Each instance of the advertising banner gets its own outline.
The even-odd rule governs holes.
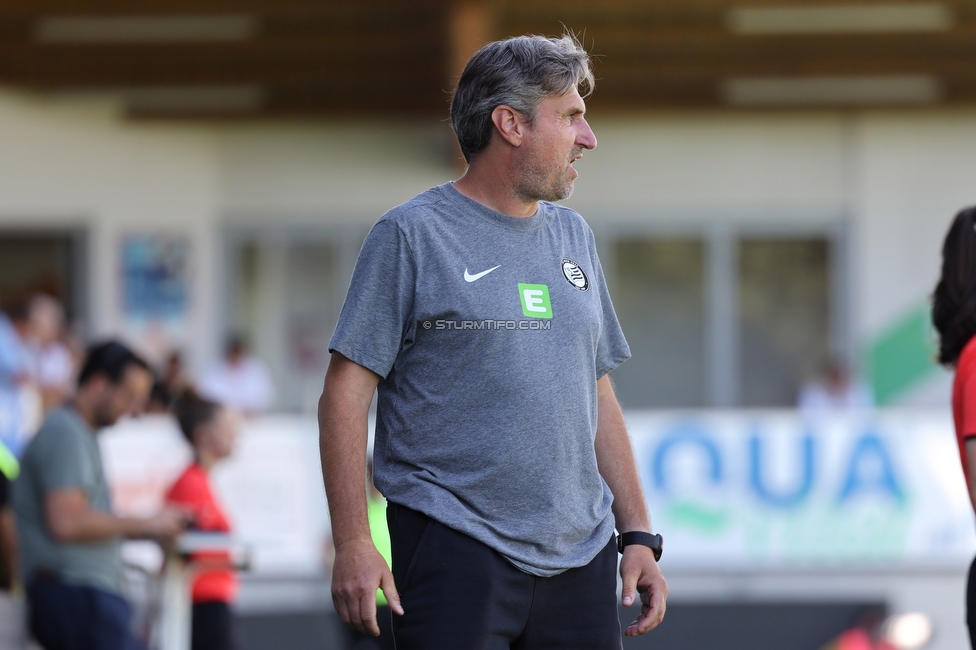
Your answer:
[[[807,418],[794,411],[751,411],[627,412],[626,416],[655,530],[664,535],[667,570],[757,570],[804,567],[911,568],[957,568],[968,564],[976,551],[976,532],[949,414],[907,410]],[[327,562],[328,517],[320,473],[315,419],[305,417],[269,416],[246,421],[235,455],[214,469],[214,483],[230,514],[238,537],[251,549],[256,573],[320,573]],[[169,418],[157,416],[123,422],[100,437],[117,510],[126,514],[147,515],[159,507],[165,490],[190,459],[189,448]]]
[[[626,415],[655,528],[664,535],[668,565],[709,570],[818,566],[901,567],[957,567],[970,561],[976,546],[972,509],[963,479],[950,415],[939,412],[897,411],[805,417],[794,411],[704,411],[696,412],[631,412]]]

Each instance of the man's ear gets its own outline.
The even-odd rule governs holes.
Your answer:
[[[502,104],[496,107],[492,112],[491,117],[497,133],[511,146],[516,147],[521,145],[524,135],[524,129],[527,123],[523,115],[507,105]]]

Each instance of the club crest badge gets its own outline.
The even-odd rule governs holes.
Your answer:
[[[563,274],[567,281],[580,291],[586,291],[589,285],[587,276],[579,265],[574,261],[568,258],[563,258],[561,265]]]

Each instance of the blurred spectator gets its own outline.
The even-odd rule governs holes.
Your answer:
[[[190,385],[185,373],[182,357],[179,351],[172,351],[168,357],[157,379],[152,388],[146,411],[152,413],[161,413],[168,412],[175,401]]]
[[[0,441],[16,455],[22,450],[33,423],[30,410],[30,400],[25,397],[32,390],[29,352],[22,337],[27,328],[26,310],[23,306],[15,305],[9,311],[9,315],[0,312]]]
[[[29,301],[27,317],[28,329],[25,339],[31,358],[31,374],[40,393],[45,412],[62,403],[72,392],[75,367],[71,351],[64,342],[65,328],[64,309],[59,301],[47,294],[37,294]]]
[[[166,501],[187,509],[193,515],[193,527],[201,531],[227,533],[231,530],[229,521],[212,488],[209,476],[211,468],[232,453],[237,435],[238,422],[235,413],[217,403],[200,397],[191,390],[185,392],[174,402],[173,409],[181,430],[193,449],[194,460],[167,492]],[[211,568],[203,568],[197,573],[192,585],[192,635],[191,650],[233,650],[239,646],[231,605],[236,598],[238,584],[227,554],[201,554],[194,554],[193,560],[200,568],[208,564],[218,565]]]
[[[109,491],[96,438],[99,428],[111,426],[122,416],[139,412],[147,399],[152,379],[147,364],[120,343],[108,342],[92,347],[79,375],[77,392],[70,403],[51,412],[24,452],[20,475],[13,486],[12,499],[17,525],[21,569],[30,608],[30,628],[39,643],[48,650],[67,648],[91,650],[130,650],[142,647],[129,630],[130,608],[122,596],[123,568],[119,551],[122,537],[154,539],[166,543],[181,532],[187,519],[184,512],[169,508],[150,518],[119,517],[112,514]]]
[[[16,648],[23,647],[25,639],[24,618],[24,610],[21,600],[14,595],[19,586],[16,580],[17,570],[16,547],[16,532],[9,497],[10,486],[19,474],[19,465],[13,454],[0,442],[0,648]]]
[[[163,414],[168,413],[174,400],[173,396],[168,392],[163,384],[157,380],[152,385],[145,409],[145,414]]]
[[[943,243],[941,275],[933,294],[932,320],[939,335],[938,362],[955,371],[951,399],[956,439],[963,473],[971,505],[976,511],[976,206],[960,210],[953,221]],[[976,647],[976,558],[971,563],[967,579],[966,618],[971,647]]]
[[[801,410],[809,413],[870,409],[873,405],[873,397],[869,388],[863,383],[852,378],[845,364],[838,360],[831,360],[825,367],[822,381],[815,382],[805,385],[799,394],[798,405]]]
[[[186,375],[182,356],[179,351],[173,351],[169,356],[160,375],[160,381],[167,389],[171,395],[177,396],[184,392],[189,386],[189,380]]]
[[[263,362],[249,353],[242,338],[234,337],[227,343],[224,359],[208,368],[201,376],[199,384],[200,395],[239,411],[247,415],[252,415],[268,410],[274,398],[273,387],[268,373]]]

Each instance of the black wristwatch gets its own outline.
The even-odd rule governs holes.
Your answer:
[[[618,534],[617,543],[618,552],[622,554],[624,551],[624,547],[631,545],[641,545],[649,547],[652,551],[656,561],[659,561],[663,552],[663,535],[637,531],[631,531]]]

